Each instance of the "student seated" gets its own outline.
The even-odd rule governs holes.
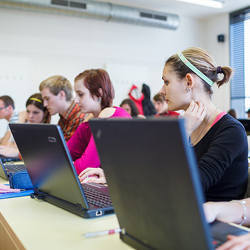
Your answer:
[[[23,116],[23,122],[32,123],[50,123],[51,116],[50,115],[47,109],[43,104],[43,100],[41,95],[40,93],[36,93],[36,94],[31,95],[26,102],[26,111],[24,115]],[[15,144],[11,146],[0,146],[0,154],[6,157],[18,157],[19,153],[17,146]]]
[[[205,195],[206,201],[228,201],[234,199],[243,199],[246,191],[248,175],[248,150],[247,137],[242,124],[224,112],[218,109],[213,103],[211,99],[212,93],[212,87],[215,83],[219,87],[226,83],[230,80],[232,69],[229,67],[216,66],[212,59],[205,50],[197,48],[191,48],[172,56],[166,61],[162,76],[164,83],[162,90],[168,104],[168,109],[172,111],[181,110],[185,111],[183,116],[186,121],[186,130],[196,154],[201,180]],[[224,77],[222,79],[218,78],[220,74]]]
[[[226,222],[231,222],[246,226],[250,226],[250,198],[242,200],[233,200],[229,202],[208,202],[204,204],[204,210],[208,223],[216,220],[214,219]],[[240,250],[250,249],[250,233],[245,235],[239,236],[228,235],[228,241],[218,248],[218,250],[231,250],[235,249]]]
[[[153,99],[154,105],[157,112],[157,115],[156,113],[155,117],[168,116],[179,116],[179,113],[178,113],[174,111],[169,111],[168,109],[168,105],[163,94],[159,93],[153,97]]]
[[[78,126],[83,122],[85,115],[81,111],[77,103],[73,100],[71,83],[65,77],[58,75],[52,76],[48,78],[40,83],[39,89],[43,97],[44,105],[52,116],[58,113],[60,117],[58,124],[61,128],[63,132],[66,141],[68,141],[74,133]]]
[[[101,69],[93,69],[89,70],[86,70],[75,77],[74,87],[76,94],[76,101],[79,105],[83,113],[92,113],[95,118],[131,117],[125,110],[119,107],[112,107],[112,104],[114,96],[114,90],[110,78],[108,74],[105,70]],[[78,174],[79,174],[88,167],[92,167],[96,168],[100,167],[100,162],[95,143],[88,122],[83,122],[77,129],[75,133],[68,142],[67,144],[73,160],[74,160],[74,165]]]
[[[4,95],[6,96],[0,96],[0,119],[4,119],[10,123],[20,122],[24,121],[22,119],[21,113],[16,112],[15,109],[15,105],[13,100],[10,96]],[[3,137],[1,138],[0,139],[0,145],[14,145],[14,141],[9,128],[8,126],[7,129]]]
[[[145,118],[145,116],[139,114],[139,112],[134,102],[129,98],[125,99],[121,102],[120,107],[127,111],[133,118]]]
[[[162,77],[164,85],[161,91],[164,95],[170,111],[185,110],[183,116],[185,120],[186,128],[186,132],[196,155],[200,177],[206,201],[228,201],[234,199],[240,199],[244,198],[247,186],[248,172],[248,148],[246,132],[242,124],[224,112],[218,109],[211,101],[212,91],[211,87],[216,83],[219,87],[229,81],[232,71],[230,67],[216,67],[211,57],[204,50],[197,48],[190,48],[179,54],[173,55],[166,61]],[[80,177],[82,181],[89,173],[85,173]],[[218,74],[222,74],[223,78],[220,80]],[[156,169],[154,174],[161,174]],[[97,179],[100,173],[97,173]]]

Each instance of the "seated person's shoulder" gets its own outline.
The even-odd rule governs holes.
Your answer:
[[[104,109],[100,112],[100,113],[98,117],[101,118],[107,118],[113,116],[114,112],[115,114],[116,108],[112,107],[108,107]]]

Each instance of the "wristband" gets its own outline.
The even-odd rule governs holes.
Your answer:
[[[241,216],[242,219],[240,223],[240,225],[243,225],[244,223],[247,219],[247,212],[246,201],[244,200],[234,200],[234,202],[240,203],[242,207],[243,211],[242,218]]]

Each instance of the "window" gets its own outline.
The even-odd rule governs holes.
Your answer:
[[[250,106],[250,7],[244,9],[230,14],[230,49],[231,65],[234,70],[234,73],[231,84],[231,108],[234,108],[236,110],[238,119],[247,117],[245,112]]]

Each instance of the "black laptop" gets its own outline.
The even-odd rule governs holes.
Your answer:
[[[228,224],[216,222],[210,226],[205,219],[202,205],[204,201],[202,189],[199,178],[195,156],[186,136],[183,119],[163,119],[95,120],[89,121],[106,177],[116,214],[121,228],[125,230],[119,235],[123,241],[137,249],[182,249],[203,250],[212,249],[226,239],[227,232],[237,234],[248,233],[236,227],[232,227]]]
[[[76,172],[62,132],[58,125],[44,124],[9,124],[13,136],[24,161],[34,187],[34,193],[31,197],[35,198],[42,199],[66,210],[86,218],[100,216],[114,212],[109,195],[107,186],[96,184],[85,184],[82,186],[79,180]]]

